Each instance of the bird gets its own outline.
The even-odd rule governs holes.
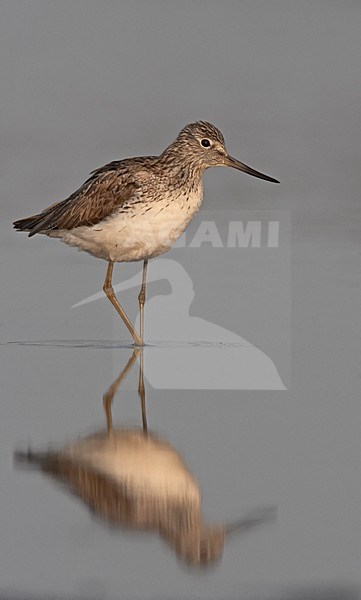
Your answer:
[[[103,395],[107,426],[56,449],[53,444],[47,451],[17,450],[14,454],[15,464],[33,466],[57,481],[112,527],[116,527],[157,532],[171,547],[182,561],[194,567],[204,567],[220,559],[223,551],[225,539],[235,532],[244,533],[275,518],[277,513],[276,506],[261,506],[252,510],[239,519],[226,523],[208,523],[202,516],[202,502],[200,486],[178,451],[162,436],[148,429],[146,411],[145,391],[143,379],[143,347],[135,347],[126,365]],[[142,401],[142,427],[127,428],[113,426],[112,411],[113,400],[125,377],[134,366],[139,358],[139,381],[138,392]]]
[[[225,538],[236,532],[245,533],[276,518],[275,506],[261,506],[228,523],[209,523],[204,520],[201,511],[201,490],[179,453],[163,438],[152,432],[145,433],[139,428],[130,429],[115,427],[111,437],[103,429],[58,449],[46,451],[15,451],[14,456],[16,464],[35,467],[59,483],[90,508],[91,512],[114,528],[157,532],[171,547],[182,561],[194,567],[204,567],[220,559],[223,551]]]
[[[103,290],[128,329],[136,346],[144,346],[144,310],[148,261],[168,251],[181,235],[200,208],[203,198],[202,176],[207,168],[223,166],[231,167],[263,180],[275,183],[279,181],[252,168],[229,155],[223,135],[213,124],[205,121],[197,121],[186,125],[179,133],[174,141],[158,156],[144,156],[115,160],[91,172],[89,177],[82,186],[67,198],[50,206],[38,214],[14,221],[15,230],[28,232],[29,238],[38,233],[59,239],[69,245],[87,252],[96,257],[107,261],[108,265]],[[142,282],[138,298],[140,317],[139,334],[116,297],[112,284],[114,262],[143,261]]]

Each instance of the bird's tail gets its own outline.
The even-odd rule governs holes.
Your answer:
[[[44,215],[38,214],[39,215],[35,215],[15,221],[13,224],[15,230],[20,231],[26,231],[31,232],[41,221],[44,217]]]
[[[52,205],[47,208],[41,213],[18,220],[13,223],[14,228],[19,231],[29,231],[29,238],[37,233],[46,233],[51,230],[57,229],[56,219],[62,214],[68,205],[69,199],[65,199]]]

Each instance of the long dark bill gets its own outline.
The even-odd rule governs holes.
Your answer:
[[[228,155],[225,160],[225,165],[239,170],[255,177],[271,182],[276,183],[280,183],[279,181],[265,174],[261,173],[246,165],[234,158]]]

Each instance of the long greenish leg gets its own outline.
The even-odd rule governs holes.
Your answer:
[[[143,267],[142,284],[140,292],[138,296],[139,307],[140,311],[140,337],[143,341],[144,337],[144,307],[146,296],[146,282],[147,272],[148,260],[144,260]]]
[[[106,295],[122,319],[131,334],[134,341],[135,345],[142,346],[143,344],[142,335],[140,338],[139,336],[130,320],[121,306],[114,292],[112,285],[113,261],[109,261],[107,271],[106,278],[104,283],[103,290]]]

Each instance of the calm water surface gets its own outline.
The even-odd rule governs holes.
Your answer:
[[[296,594],[299,589],[322,596],[323,590],[342,590],[342,599],[357,588],[360,543],[359,530],[359,404],[349,366],[356,357],[352,329],[358,307],[351,300],[335,321],[335,312],[354,285],[351,275],[356,254],[353,247],[332,249],[325,244],[311,250],[295,246],[294,265],[307,264],[307,287],[300,268],[293,281],[293,323],[292,388],[282,391],[155,389],[145,379],[148,423],[150,429],[169,443],[185,463],[202,491],[202,512],[208,522],[231,522],[260,507],[277,506],[277,518],[249,531],[226,540],[221,560],[205,570],[190,569],[157,534],[125,531],[94,517],[81,501],[41,473],[13,466],[13,454],[15,450],[58,448],[105,426],[102,395],[126,364],[132,352],[119,322],[107,313],[107,304],[102,304],[104,332],[97,340],[78,336],[79,330],[96,332],[97,323],[80,319],[74,338],[65,318],[70,305],[67,285],[56,287],[56,268],[45,263],[39,269],[42,281],[55,281],[57,300],[48,305],[50,292],[42,292],[42,283],[32,284],[33,257],[7,240],[10,257],[22,270],[16,293],[8,291],[1,351],[3,376],[1,412],[1,517],[2,529],[1,584],[4,590],[16,590],[40,597],[56,590],[60,597],[119,597],[119,590],[127,590],[135,597],[166,597],[169,589],[177,589],[178,598],[232,596],[241,590],[244,597],[272,597],[276,594]],[[137,392],[137,366],[129,374],[112,402],[115,426],[141,427],[141,407]],[[156,347],[145,348],[145,361],[156,351]],[[64,322],[55,328],[52,315]],[[311,326],[300,327],[306,317]],[[3,268],[11,270],[6,259]],[[159,366],[166,371],[166,361]],[[312,260],[316,251],[319,261]]]

